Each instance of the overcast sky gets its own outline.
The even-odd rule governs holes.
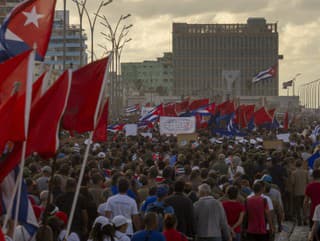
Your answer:
[[[297,80],[297,86],[304,83],[320,78],[319,64],[320,62],[320,17],[319,13],[320,7],[320,0],[113,0],[113,2],[104,8],[101,13],[107,17],[111,24],[115,25],[121,14],[125,15],[129,13],[133,16],[124,21],[125,25],[133,24],[129,36],[133,40],[127,44],[122,56],[122,61],[127,62],[149,60],[162,56],[163,52],[171,51],[171,35],[173,22],[201,23],[246,23],[247,17],[264,17],[271,23],[278,22],[280,53],[284,55],[284,60],[280,60],[280,83],[291,79],[297,73],[302,73]],[[98,21],[96,26],[94,42],[95,42],[95,52],[98,57],[102,56],[103,50],[96,44],[107,45],[100,32],[106,30]],[[70,0],[67,5],[70,10],[72,23],[79,23],[78,16],[74,3]],[[99,0],[87,0],[89,12],[93,15],[99,3]],[[89,36],[88,23],[84,20],[84,25]],[[62,0],[58,0],[58,9],[62,7]],[[90,46],[90,38],[87,45]],[[286,95],[286,91],[280,93]]]

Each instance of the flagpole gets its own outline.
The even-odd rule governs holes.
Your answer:
[[[32,95],[32,86],[34,70],[35,50],[33,50],[30,55],[29,58],[27,76],[26,86],[25,105],[24,127],[25,133],[25,140],[22,147],[21,161],[19,173],[19,177],[17,181],[19,183],[18,186],[18,190],[16,202],[15,213],[14,222],[14,226],[13,241],[17,240],[16,239],[16,229],[18,221],[18,215],[20,210],[21,192],[23,177],[23,170],[25,165],[25,161],[26,149],[28,133],[30,114]]]
[[[20,205],[21,193],[23,177],[23,171],[25,164],[26,145],[27,142],[25,140],[23,143],[21,158],[21,161],[19,173],[18,180],[17,179],[18,185],[18,191],[16,200],[15,204],[16,202],[15,212],[13,232],[13,241],[17,240],[16,239],[16,228],[18,224],[18,216],[20,209]]]
[[[77,185],[76,190],[71,209],[70,214],[68,218],[68,222],[65,237],[65,239],[67,239],[70,233],[72,223],[74,215],[75,210],[77,203],[80,191],[81,185],[83,179],[88,157],[91,144],[93,138],[94,130],[90,132],[89,136],[89,140],[87,144],[83,161]],[[104,77],[100,91],[100,93],[94,116],[94,129],[96,128],[97,124],[98,116],[102,102],[104,92],[107,80],[107,75],[109,71],[110,62],[112,62],[112,57],[113,53],[110,53],[109,58],[108,56],[107,64],[105,72]]]

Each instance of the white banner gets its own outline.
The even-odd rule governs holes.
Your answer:
[[[124,126],[126,137],[129,136],[137,136],[138,131],[138,127],[137,124],[127,124]]]
[[[188,134],[195,133],[196,129],[196,121],[195,117],[160,117],[160,134],[170,135],[173,134],[175,135],[180,134]]]

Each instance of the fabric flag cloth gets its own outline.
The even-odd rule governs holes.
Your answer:
[[[63,119],[63,128],[70,131],[76,131],[79,133],[83,133],[89,131],[93,131],[97,122],[96,110],[99,103],[99,99],[102,94],[104,87],[105,78],[107,73],[107,65],[109,61],[109,57],[105,58],[89,64],[79,69],[73,73],[72,80],[71,89],[67,107]]]
[[[71,84],[71,72],[65,71],[60,77],[33,106],[30,115],[29,131],[27,140],[26,157],[35,152],[45,159],[54,157],[59,145],[59,124],[66,107]],[[22,151],[22,142],[20,142],[15,144],[12,152],[6,156],[6,157],[0,164],[0,182],[20,163]]]
[[[111,124],[113,125],[108,125],[107,131],[109,131],[115,133],[123,130],[123,129],[125,125],[126,124]]]
[[[164,105],[163,110],[163,115],[166,116],[177,117],[177,115],[175,107],[176,104],[174,103],[168,103]]]
[[[42,89],[43,81],[46,75],[46,73],[44,73],[33,83],[32,90],[32,104],[38,101],[42,94]]]
[[[272,78],[275,78],[277,73],[277,65],[275,65],[271,67],[258,73],[257,75],[253,77],[252,82],[252,83],[256,83],[261,81],[264,80]]]
[[[292,86],[293,84],[293,80],[289,80],[291,81],[283,82],[282,87],[283,85],[283,89],[287,89],[287,88]]]
[[[0,65],[0,70],[7,68],[10,70],[0,77],[0,134],[1,132],[0,141],[0,154],[2,154],[4,147],[8,141],[13,141],[13,142],[25,140],[29,120],[29,116],[31,103],[34,56],[33,51],[28,51],[20,55],[5,62]]]
[[[107,99],[104,105],[101,116],[100,116],[98,124],[95,130],[94,129],[93,140],[95,142],[103,142],[107,141],[107,124],[108,120],[109,104],[109,100]]]
[[[139,117],[139,121],[146,121],[153,122],[158,120],[161,115],[162,117],[164,112],[163,109],[163,104],[161,104],[159,105],[154,108],[149,112],[140,118]]]
[[[186,112],[187,110],[188,112],[189,104],[189,100],[186,100],[175,104],[175,111],[178,116],[182,113]]]
[[[200,99],[192,101],[189,105],[189,110],[192,111],[208,105],[209,105],[209,99],[207,98],[205,99]]]
[[[220,117],[221,116],[229,115],[235,112],[235,106],[233,101],[228,101],[230,100],[226,101],[216,106],[216,113],[219,113]]]
[[[31,240],[31,238],[36,232],[39,226],[30,201],[28,198],[28,195],[26,183],[23,180],[21,191],[20,205],[19,209],[18,220],[19,222],[27,232],[25,235],[27,240]],[[13,189],[16,184],[16,180],[19,172],[19,168],[15,168],[1,183],[1,195],[2,211],[4,215],[9,207]],[[14,204],[11,215],[11,218],[14,219],[16,210],[15,205],[17,197],[15,199]]]
[[[259,126],[264,124],[271,123],[272,123],[273,119],[269,112],[266,111],[265,107],[262,107],[259,109],[254,113],[254,117],[255,125]]]
[[[317,137],[320,133],[320,125],[317,125],[312,132],[313,135]]]
[[[284,130],[288,130],[289,126],[289,119],[288,112],[286,112],[284,117],[283,126]]]
[[[308,161],[308,165],[312,170],[314,167],[314,163],[319,157],[320,159],[320,151],[315,152],[311,157],[309,157],[307,161]]]
[[[37,53],[36,56],[37,60],[43,60],[46,54],[51,35],[54,16],[56,0],[27,0],[18,4],[6,17],[0,29],[0,42],[3,49],[0,53],[0,60],[1,60],[15,56],[27,50],[35,48]]]
[[[130,114],[138,112],[140,109],[140,105],[138,104],[130,106],[129,106],[124,109],[125,114]]]
[[[241,105],[236,109],[235,123],[239,125],[239,127],[244,128],[246,128],[247,127],[250,120],[252,119],[255,107],[255,105]]]

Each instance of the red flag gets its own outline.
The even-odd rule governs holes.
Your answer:
[[[6,66],[13,71],[7,74],[4,79],[0,80],[1,105],[0,106],[0,154],[2,154],[4,147],[8,141],[23,141],[26,137],[29,120],[30,107],[31,103],[32,82],[33,74],[34,54],[31,50],[26,53],[22,54],[23,58],[19,56],[3,63],[0,68],[5,68]],[[15,65],[15,69],[13,68],[13,64]],[[15,60],[18,58],[19,62]]]
[[[38,60],[42,60],[45,57],[51,34],[53,22],[56,0],[28,0],[20,3],[9,13],[1,27],[3,37],[2,42],[7,56],[14,56],[24,51],[31,49],[36,45],[37,56]]]
[[[66,71],[60,77],[51,87],[33,106],[30,115],[30,120],[29,131],[27,141],[26,157],[36,151],[42,158],[49,158],[54,156],[59,145],[59,124],[66,106],[71,84],[71,74]],[[12,154],[11,152],[0,164],[0,182],[18,165],[21,159],[22,149],[22,141],[15,144]]]
[[[189,104],[189,100],[186,100],[179,103],[176,103],[175,106],[175,110],[177,114],[178,115],[184,112],[188,111]]]
[[[32,104],[34,104],[41,96],[43,81],[45,77],[46,73],[44,73],[33,83],[32,90]]]
[[[5,238],[3,233],[1,229],[0,230],[0,241],[5,241]]]
[[[273,109],[269,109],[271,110],[268,110],[268,112],[271,118],[274,119],[275,111],[277,110]]]
[[[70,94],[67,107],[63,119],[63,126],[66,130],[75,131],[81,133],[94,130],[97,123],[97,116],[99,98],[102,98],[102,93],[104,89],[104,84],[106,76],[107,65],[109,57],[108,57],[87,65],[74,72],[72,81]]]
[[[109,101],[108,99],[105,103],[102,114],[101,115],[97,126],[94,132],[93,137],[93,141],[96,142],[103,142],[107,141],[107,133],[108,113]]]
[[[229,101],[226,101],[220,104],[216,107],[216,112],[221,114],[219,115],[222,116],[233,114],[231,113],[235,112],[235,107],[234,102],[227,100]]]
[[[163,115],[166,116],[176,117],[177,116],[175,108],[175,103],[167,103],[169,104],[165,104],[163,108]]]
[[[190,111],[195,110],[201,107],[205,106],[209,104],[209,99],[207,98],[205,99],[201,99],[195,100],[190,103],[189,108]]]
[[[283,126],[284,130],[288,130],[289,124],[289,119],[288,112],[286,112],[284,118],[284,122]]]
[[[235,123],[239,124],[241,128],[243,128],[247,127],[248,123],[251,119],[252,118],[254,113],[255,105],[240,105],[237,109],[236,113],[235,122]]]
[[[26,82],[28,71],[29,58],[31,53],[31,50],[28,51],[23,53],[0,64],[0,74],[1,72],[0,81],[0,105],[4,104],[12,95],[15,89],[19,96],[24,95],[26,87]]]
[[[257,126],[268,123],[272,123],[273,118],[270,115],[265,109],[265,107],[262,107],[254,113],[254,119],[255,123]]]

